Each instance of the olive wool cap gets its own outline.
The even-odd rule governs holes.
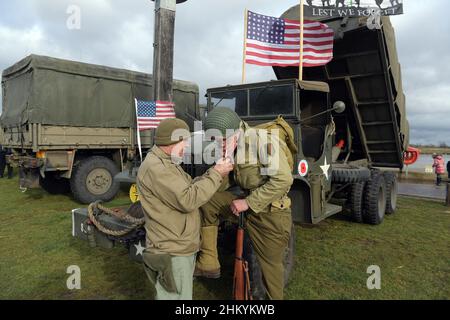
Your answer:
[[[174,118],[166,119],[162,121],[156,130],[155,137],[155,144],[158,146],[167,146],[175,144],[181,141],[190,137],[190,131],[189,127],[186,122],[180,119]],[[176,137],[171,137],[176,130],[180,130],[181,134]]]
[[[209,112],[204,124],[205,130],[213,129],[217,129],[222,133],[224,137],[227,137],[227,133],[226,131],[231,129],[236,130],[240,128],[241,120],[237,113],[229,108],[223,107],[218,107]]]

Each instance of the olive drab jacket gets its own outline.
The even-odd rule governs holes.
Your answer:
[[[139,169],[137,181],[139,195],[145,213],[147,241],[146,246],[148,251],[153,254],[169,254],[175,256],[189,256],[198,252],[200,245],[200,230],[201,224],[199,208],[210,200],[222,183],[222,177],[216,170],[211,169],[202,176],[193,180],[179,165],[172,162],[171,156],[166,154],[159,147],[154,146]]]
[[[247,190],[248,194],[246,198],[248,204],[251,210],[256,213],[267,211],[271,207],[275,207],[279,209],[289,209],[291,205],[291,201],[288,195],[293,182],[292,171],[285,152],[282,148],[276,147],[271,148],[267,155],[268,159],[262,161],[261,156],[256,156],[256,162],[251,162],[249,156],[250,144],[255,144],[255,141],[248,140],[248,136],[245,134],[240,143],[245,144],[245,162],[239,155],[239,148],[235,159],[234,180],[243,189]],[[257,136],[260,145],[262,137],[259,133],[265,130],[251,128],[244,122],[242,122],[241,128],[244,133],[247,133],[253,129]]]

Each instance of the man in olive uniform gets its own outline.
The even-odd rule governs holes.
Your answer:
[[[193,275],[195,264],[195,257],[200,245],[200,229],[201,225],[199,208],[210,200],[221,184],[224,177],[234,168],[230,161],[223,161],[208,171],[202,176],[194,180],[184,171],[180,165],[189,134],[189,127],[184,121],[177,119],[168,119],[161,122],[155,133],[155,145],[139,169],[137,180],[140,199],[145,213],[146,243],[146,249],[143,255],[146,273],[156,290],[156,300],[192,300]]]
[[[278,161],[277,166],[269,173],[258,155],[258,160],[250,164],[248,155],[250,147],[245,139],[245,158],[244,163],[235,151],[235,165],[233,179],[238,186],[245,191],[246,196],[241,198],[225,190],[229,186],[223,186],[219,192],[205,205],[201,207],[202,217],[202,245],[198,258],[194,276],[201,276],[209,278],[220,278],[220,266],[217,251],[217,240],[219,220],[219,216],[238,215],[243,212],[247,212],[246,227],[250,237],[261,268],[268,298],[278,300],[283,299],[284,282],[284,274],[283,257],[289,241],[292,224],[291,209],[291,203],[288,193],[293,182],[291,167],[288,163],[286,153],[280,148],[272,148],[270,158]],[[248,132],[252,129],[231,109],[219,107],[210,112],[205,122],[205,130],[214,129],[219,130],[226,139],[226,143],[229,147],[228,151],[235,149],[237,145],[241,146]],[[227,129],[238,130],[234,135],[226,136]]]

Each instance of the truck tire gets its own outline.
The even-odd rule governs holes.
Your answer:
[[[349,201],[349,207],[351,214],[353,220],[358,223],[363,223],[364,198],[364,191],[366,186],[366,182],[360,182],[352,185],[350,192]]]
[[[249,272],[250,280],[250,285],[252,293],[253,300],[266,300],[266,289],[263,281],[263,277],[261,269],[258,260],[257,256],[254,250],[248,233],[247,232],[244,241],[244,258],[248,263]],[[290,276],[294,268],[295,258],[295,243],[296,239],[295,232],[295,228],[293,224],[291,234],[285,254],[284,261],[283,260],[284,268],[284,287],[286,287],[289,282]]]
[[[397,206],[397,202],[398,184],[397,177],[394,173],[390,172],[385,172],[384,175],[386,186],[386,214],[390,215],[395,213]]]
[[[51,172],[47,172],[45,178],[40,177],[39,181],[40,185],[44,190],[50,194],[55,195],[66,194],[70,193],[71,190],[70,185],[70,181],[67,179],[58,177],[55,173]]]
[[[368,182],[365,189],[364,209],[363,214],[363,219],[365,223],[373,225],[378,225],[383,222],[386,210],[386,188],[384,176],[376,171],[372,171],[372,178]]]
[[[99,156],[94,156],[83,160],[75,167],[70,182],[72,193],[75,199],[82,204],[89,204],[99,200],[107,202],[113,199],[119,191],[120,185],[118,182],[114,181],[113,177],[119,173],[119,170],[113,161],[105,157]]]
[[[371,175],[369,168],[362,167],[354,168],[350,167],[346,167],[334,165],[332,169],[332,180],[334,183],[338,183],[342,184],[347,183],[354,183],[365,182],[369,180]]]

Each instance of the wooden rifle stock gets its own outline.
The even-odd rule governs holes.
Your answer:
[[[233,300],[252,300],[251,292],[250,287],[250,281],[248,267],[248,262],[244,260],[243,254],[244,240],[245,233],[244,230],[244,218],[245,214],[241,212],[239,219],[239,226],[237,231],[236,246],[235,262],[234,269],[234,273]]]

